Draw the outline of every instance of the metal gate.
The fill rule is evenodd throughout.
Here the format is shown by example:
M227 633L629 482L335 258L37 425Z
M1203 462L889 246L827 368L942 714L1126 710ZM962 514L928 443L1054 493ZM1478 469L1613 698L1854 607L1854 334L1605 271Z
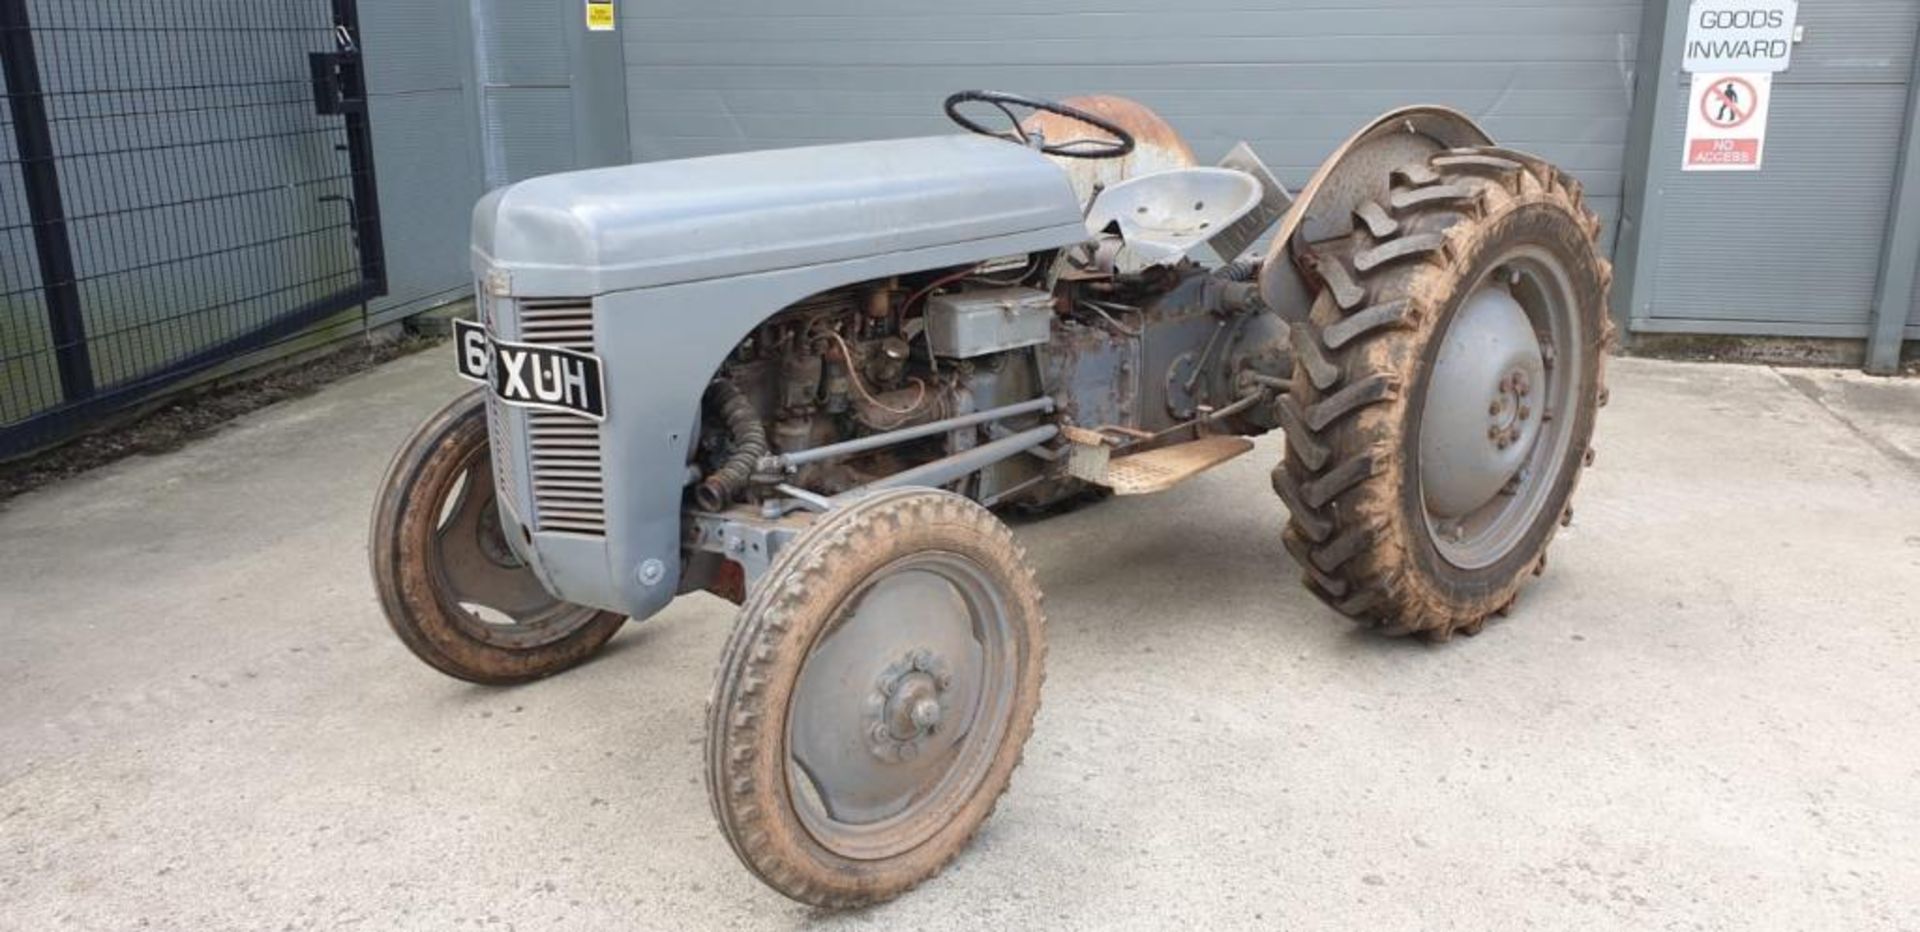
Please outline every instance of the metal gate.
M220 362L284 341L318 321L386 293L385 273L355 0L176 0L162 4L146 0L0 0L0 346L0 459L53 442Z

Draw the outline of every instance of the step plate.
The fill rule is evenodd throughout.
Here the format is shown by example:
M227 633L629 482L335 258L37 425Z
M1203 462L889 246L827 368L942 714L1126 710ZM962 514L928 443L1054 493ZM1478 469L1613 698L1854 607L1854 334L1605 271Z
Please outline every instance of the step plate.
M1117 495L1140 495L1165 491L1185 480L1245 453L1253 448L1253 442L1241 437L1217 436L1113 459L1108 466L1105 484Z

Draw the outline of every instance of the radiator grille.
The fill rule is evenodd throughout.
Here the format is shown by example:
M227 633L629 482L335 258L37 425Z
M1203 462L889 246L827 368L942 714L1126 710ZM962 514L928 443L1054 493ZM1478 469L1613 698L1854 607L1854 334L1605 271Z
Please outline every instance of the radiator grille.
M605 508L600 426L592 420L572 413L529 410L526 415L530 471L537 529L600 536L605 535ZM580 299L523 299L519 304L519 342L593 352L593 319L591 303Z
M495 492L512 502L516 494L512 461L507 444L511 435L506 430L503 410L504 406L489 393L486 399L486 407ZM515 511L519 510L516 502Z
M510 450L511 435L506 430L505 406L494 397L490 391L485 394L485 406L488 425L490 454L496 493L508 501L513 502L517 494ZM491 301L485 297L483 283L475 283L477 317L480 323L491 330L496 326L490 308Z

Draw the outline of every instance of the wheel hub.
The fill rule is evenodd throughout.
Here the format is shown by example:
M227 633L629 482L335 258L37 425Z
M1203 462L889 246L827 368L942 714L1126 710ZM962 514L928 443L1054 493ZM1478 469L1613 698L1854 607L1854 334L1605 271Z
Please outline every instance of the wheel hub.
M474 638L504 648L526 648L546 643L598 615L600 610L568 603L553 596L509 545L493 491L490 461L484 444L469 452L464 473L430 488L416 490L441 516L438 528L434 530L423 557L444 602L463 631Z
M507 569L520 569L525 565L508 543L504 534L498 509L490 498L478 515L477 542L480 551L495 565Z
M1460 519L1487 504L1519 475L1539 435L1544 410L1539 393L1545 382L1545 359L1539 339L1522 306L1505 287L1491 286L1474 295L1451 323L1433 371L1421 423L1420 476L1427 509L1435 518Z
M995 710L1005 707L1008 669L1004 663L1004 609L977 569L963 559L944 553L903 558L868 584L810 650L790 700L788 753L794 768L789 778L812 801L800 809L814 836L842 853L890 849L924 828L944 804L943 786L976 778L1000 724ZM921 827L905 834L896 828L907 821ZM978 728L984 714L989 727Z
M918 757L924 740L934 734L946 713L944 692L952 685L952 677L946 664L930 651L921 648L890 666L879 678L874 691L867 699L869 711L868 741L871 752L883 761L894 762L911 761Z

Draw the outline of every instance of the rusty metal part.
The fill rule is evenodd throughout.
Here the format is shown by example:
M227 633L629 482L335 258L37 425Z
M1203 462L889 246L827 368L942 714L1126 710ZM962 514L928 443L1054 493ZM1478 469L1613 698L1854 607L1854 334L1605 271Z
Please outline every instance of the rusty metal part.
M1171 125L1144 104L1126 98L1109 95L1088 95L1066 98L1059 103L1097 115L1125 129L1135 140L1134 150L1124 157L1108 159L1087 159L1050 157L1065 170L1083 207L1089 203L1097 191L1127 178L1168 169L1195 166L1197 160L1191 148ZM1040 133L1050 140L1066 139L1092 132L1085 124L1056 114L1037 112L1023 121L1020 128L1027 133Z
M945 391L928 387L923 379L916 377L909 387L869 395L862 393L853 400L854 417L869 428L884 431L918 425L949 416L953 406L950 396Z
M695 491L696 502L705 510L716 511L726 506L735 496L746 488L760 459L769 452L765 429L751 401L729 382L722 380L711 383L708 395L720 418L725 423L728 436L728 455L722 466L702 481Z
M1107 437L1096 431L1073 426L1062 427L1062 438L1068 441L1067 474L1073 478L1096 484L1105 484L1111 456L1111 444Z
M1164 491L1192 477L1250 451L1254 446L1253 442L1242 437L1214 436L1112 459L1107 467L1105 484L1118 495L1140 495Z
M718 565L704 587L705 591L709 592L735 605L744 604L748 591L746 575L743 565L735 560L719 560Z
M1369 123L1334 151L1295 197L1294 204L1277 226L1260 273L1261 293L1267 306L1291 321L1305 317L1312 296L1291 256L1296 233L1311 243L1351 232L1355 209L1366 200L1384 198L1393 171L1443 149L1492 145L1491 137L1467 116L1448 107L1416 106L1392 111Z
M503 520L496 500L482 388L455 399L413 433L390 465L375 506L368 548L376 589L392 629L416 656L446 674L474 682L498 684L521 682L559 672L590 658L624 621L623 616L555 599L513 551L505 536L512 531Z

